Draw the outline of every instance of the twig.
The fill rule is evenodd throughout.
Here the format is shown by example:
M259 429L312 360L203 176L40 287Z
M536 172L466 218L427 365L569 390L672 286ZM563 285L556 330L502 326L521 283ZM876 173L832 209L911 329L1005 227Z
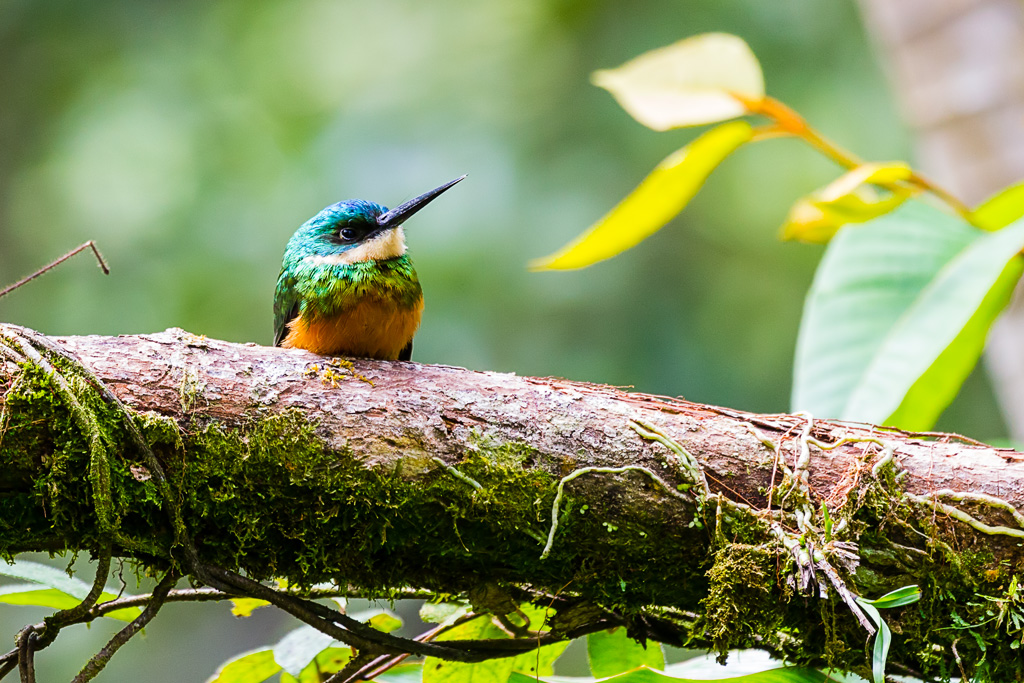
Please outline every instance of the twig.
M20 632L17 640L18 650L18 661L21 683L35 683L34 653L37 636L33 626L28 626Z
M226 592L210 587L177 589L169 592L164 602L210 602L223 601L241 597L240 592ZM75 623L85 623L118 610L148 605L152 598L152 594L142 594L113 600L96 605L81 619ZM335 589L323 588L304 592L290 591L293 595L300 595L313 599L333 597L359 597L362 593L349 589L339 588ZM411 593L400 597L413 597L420 598L427 597L425 593Z
M108 578L112 551L111 544L108 540L98 554L98 564L92 587L84 599L76 606L65 610L61 610L44 619L44 629L40 632L38 645L36 649L43 649L53 642L61 629L65 626L78 621L87 614L96 603L102 593Z
M396 654L407 652L418 655L439 657L457 661L480 661L476 653L469 654L465 650L432 644L418 643L413 640L387 634L328 607L286 594L225 569L202 564L200 578L207 583L215 583L270 602L307 624L361 651Z
M375 662L380 658L375 655L371 654L357 654L351 658L341 670L327 678L323 683L340 683L341 681L358 680L361 678L361 672L373 666Z
M864 628L873 636L876 630L873 623L866 616L860 606L856 601L856 596L851 592L832 565L822 557L815 561L815 568L826 576L840 597Z
M79 614L75 619L62 622L60 629L73 625L91 622L112 612L135 607L144 607L150 604L154 598L152 592L95 604L85 614ZM177 589L169 591L163 602L207 602L227 600L241 596L239 592L225 592L209 587L191 589ZM314 589L302 594L315 599L328 597L349 596L356 597L358 592L345 588L335 589ZM18 649L14 649L0 656L0 679L18 666ZM417 598L426 597L425 593L411 591L404 597ZM36 631L42 628L43 624L33 626ZM42 649L37 640L35 651Z
M95 245L94 241L91 240L75 248L49 264L41 268L30 275L0 290L0 297L1 297L31 281L89 247L92 250L104 274L109 274L109 268Z
M153 619L164 603L166 596L177 581L180 575L172 567L163 577L152 594L152 600L142 613L112 637L108 643L93 657L73 679L71 683L86 683L94 678L106 665L114 654Z
M108 577L111 555L111 547L109 543L99 551L99 562L92 587L84 599L76 606L65 610L61 610L45 618L42 623L25 627L19 634L17 648L0 657L0 680L16 666L20 667L22 680L26 679L26 666L34 672L34 653L47 647L54 641L61 630L66 626L84 621L91 621L95 616L89 617L90 612L99 598Z
M951 643L951 650L954 655L957 665L961 673L962 679L964 681L971 681L970 677L966 673L963 663L957 648L958 638Z
M323 683L353 683L359 680L371 680L396 666L410 656L407 652L399 655L385 655L377 657L368 664L346 677L342 677L340 672L328 679ZM457 626L482 616L475 612L470 612L449 623L444 623L415 637L414 640L421 642L431 641L443 633Z
M809 551L802 547L799 537L785 531L778 523L771 523L768 530L781 542L783 546L792 556L797 566L802 589L809 587L817 572L823 573L837 592L840 598L849 608L860 623L872 636L877 630L857 603L855 597L832 566L822 554Z

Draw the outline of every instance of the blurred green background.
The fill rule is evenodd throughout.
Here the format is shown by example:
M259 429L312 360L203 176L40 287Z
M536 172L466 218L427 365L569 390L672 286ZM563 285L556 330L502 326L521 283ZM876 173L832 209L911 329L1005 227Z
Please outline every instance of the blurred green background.
M170 2L0 0L0 285L12 282L87 239L96 239L113 272L104 278L85 254L0 301L0 319L54 334L142 334L173 326L231 341L271 342L271 296L285 242L296 227L328 203L357 196L392 206L464 172L471 177L411 221L406 233L428 301L414 356L417 361L608 383L747 410L778 412L787 410L793 352L802 302L822 249L778 242L777 230L792 200L837 176L836 169L793 140L770 141L746 148L725 163L684 215L638 248L584 271L529 274L524 263L556 249L602 215L662 158L694 136L695 131L654 132L633 121L607 93L589 85L589 73L698 32L727 31L745 37L763 63L770 93L795 107L833 139L870 159L910 158L910 145L852 2L736 0L732 2L532 0L380 0L372 2L193 0ZM150 627L149 643L132 643L99 680L121 680L145 665L145 680L202 681L226 655L277 639L285 623L268 615L235 627L223 606L179 607ZM977 372L939 426L987 439L1005 435L987 383ZM100 625L59 639L64 656L43 656L42 680L67 679L114 628ZM4 607L2 630L12 636L30 612Z

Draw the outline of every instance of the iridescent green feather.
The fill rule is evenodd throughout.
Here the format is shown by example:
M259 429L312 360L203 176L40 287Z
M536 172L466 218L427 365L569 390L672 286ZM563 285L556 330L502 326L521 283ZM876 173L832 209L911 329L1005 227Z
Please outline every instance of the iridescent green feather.
M279 344L287 332L286 325L293 317L300 315L310 320L334 317L369 295L377 299L390 299L405 308L414 308L422 296L422 291L410 258L406 254L395 258L381 261L368 261L343 265L317 263L313 260L301 260L282 271L278 281L275 297L275 344Z

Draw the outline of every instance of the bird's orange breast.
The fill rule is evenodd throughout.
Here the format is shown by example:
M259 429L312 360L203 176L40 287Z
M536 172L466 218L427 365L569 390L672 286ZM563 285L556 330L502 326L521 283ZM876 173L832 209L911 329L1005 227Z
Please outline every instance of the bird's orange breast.
M310 320L300 314L287 324L288 332L280 345L291 348L302 348L321 355L343 355L391 360L397 359L400 353L412 339L421 321L423 306L422 296L411 308L393 300L367 297L333 317L318 318Z

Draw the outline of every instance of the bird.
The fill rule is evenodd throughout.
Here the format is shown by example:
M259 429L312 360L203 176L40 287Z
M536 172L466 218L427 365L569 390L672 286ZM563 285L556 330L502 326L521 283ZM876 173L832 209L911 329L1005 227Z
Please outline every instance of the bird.
M463 175L412 199L391 210L377 203L358 199L341 201L323 209L297 229L287 243L274 295L274 344L281 347L305 349L320 355L361 357L386 360L411 360L413 337L421 321L423 306L422 289L406 247L403 224L418 211L467 176Z

